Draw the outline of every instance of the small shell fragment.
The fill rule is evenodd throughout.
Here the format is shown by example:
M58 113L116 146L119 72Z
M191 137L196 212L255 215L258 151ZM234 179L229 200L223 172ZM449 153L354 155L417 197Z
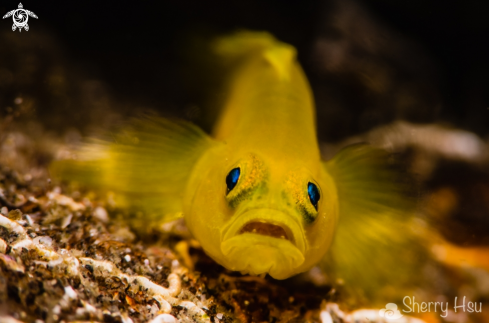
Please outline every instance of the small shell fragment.
M322 310L320 314L320 318L322 323L333 323L333 320L329 312L325 310Z
M173 316L169 314L161 314L149 322L152 323L177 323L177 319Z
M5 254L7 249L7 245L5 241L4 240L0 238L0 253Z
M108 214L105 208L99 206L98 208L97 206L93 212L93 216L101 221L105 223L107 223L109 220Z

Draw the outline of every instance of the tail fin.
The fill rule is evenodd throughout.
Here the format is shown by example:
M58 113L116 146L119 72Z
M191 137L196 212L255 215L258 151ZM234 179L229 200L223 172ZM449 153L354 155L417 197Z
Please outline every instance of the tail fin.
M126 207L136 212L144 213L144 222L131 219L136 228L148 228L148 221L155 223L168 221L180 216L182 211L182 197L193 166L204 152L216 143L196 126L184 121L171 121L159 118L147 118L135 120L132 124L132 128L123 131L116 136L114 141L92 140L84 145L78 154L78 160L62 160L54 162L50 169L53 176L61 179L75 181L88 186L115 193L117 206Z

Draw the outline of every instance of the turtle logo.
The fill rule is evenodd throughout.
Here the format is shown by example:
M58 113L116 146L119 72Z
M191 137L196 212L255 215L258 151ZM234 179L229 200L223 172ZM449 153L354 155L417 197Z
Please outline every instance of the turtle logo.
M19 3L18 8L9 12L3 16L3 19L7 18L11 16L13 17L13 21L12 30L14 31L18 28L20 33L22 29L23 27L27 32L29 29L29 27L27 23L28 21L28 17L30 16L37 19L39 17L32 12L28 10L23 9L23 7L22 3Z

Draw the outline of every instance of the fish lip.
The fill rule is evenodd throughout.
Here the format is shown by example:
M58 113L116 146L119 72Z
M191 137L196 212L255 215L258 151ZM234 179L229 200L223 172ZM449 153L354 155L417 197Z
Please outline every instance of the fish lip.
M284 231L285 235L285 239L292 242L295 246L295 239L292 231L288 226L281 223L271 222L273 221L255 220L251 220L244 224L241 228L238 234L250 233L255 234L260 234L265 236L269 236L274 238L278 238L278 237L274 235L268 234L257 233L253 231L244 231L245 228L249 225L255 223L262 223L274 226L279 227Z
M304 232L302 227L299 221L284 211L279 209L264 207L247 208L239 213L234 215L235 219L230 222L221 232L221 243L236 236L240 235L243 227L252 222L264 222L279 226L284 229L288 237L287 241L288 241L298 248L301 253L305 255L305 248L306 244L303 234L299 234L299 232ZM261 213L263 216L257 216L257 213ZM270 236L272 238L276 237Z

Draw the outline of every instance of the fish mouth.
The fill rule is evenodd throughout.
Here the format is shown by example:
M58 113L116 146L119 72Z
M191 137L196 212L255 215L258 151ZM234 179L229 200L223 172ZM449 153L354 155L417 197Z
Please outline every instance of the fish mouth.
M291 229L288 227L283 225L279 225L263 221L264 220L252 220L244 225L240 230L239 234L249 233L258 234L291 241L294 245L294 238Z
M249 208L235 215L235 219L221 230L221 243L239 235L249 234L253 234L265 237L270 237L282 240L288 241L296 247L303 253L305 252L305 243L303 233L304 231L299 221L294 217L281 210L269 208Z
M225 264L229 269L239 271L245 274L260 275L266 273L277 279L284 279L290 276L305 260L305 249L306 243L303 229L299 221L282 210L263 208L252 208L235 215L235 219L228 224L221 232L221 251L225 257Z

